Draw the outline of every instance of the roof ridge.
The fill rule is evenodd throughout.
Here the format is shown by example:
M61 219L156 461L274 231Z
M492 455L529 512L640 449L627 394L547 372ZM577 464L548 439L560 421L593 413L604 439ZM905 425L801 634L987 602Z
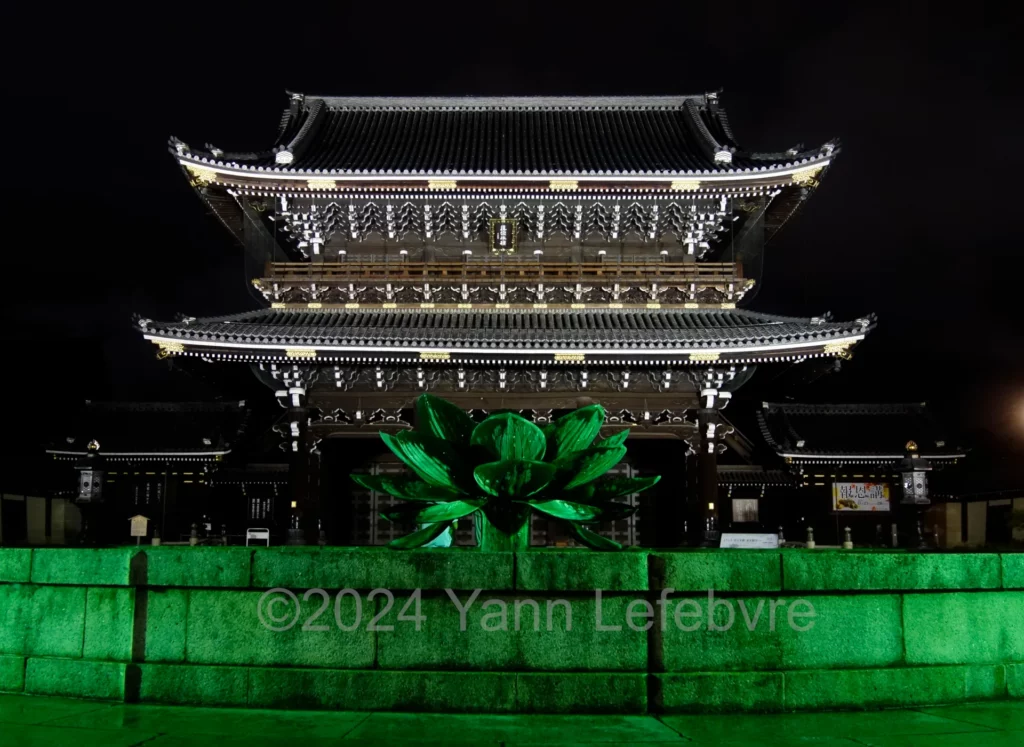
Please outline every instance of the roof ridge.
M401 108L424 109L491 109L496 108L519 109L627 108L682 108L690 99L706 105L708 93L694 94L639 96L632 95L590 96L557 95L553 96L357 96L303 95L304 107L311 107L315 101L321 101L331 108L377 109Z
M763 402L761 411L779 411L791 414L875 414L883 412L926 412L927 402L896 402L886 403L882 402L866 403L794 403Z
M245 409L244 401L235 401L227 402L194 400L186 401L111 401L86 401L83 407L102 410L117 411L172 411L180 409L207 410L211 411L237 409Z

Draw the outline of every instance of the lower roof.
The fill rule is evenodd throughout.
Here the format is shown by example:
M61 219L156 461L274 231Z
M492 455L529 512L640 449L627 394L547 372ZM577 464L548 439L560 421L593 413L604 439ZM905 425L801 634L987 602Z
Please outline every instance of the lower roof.
M506 358L584 354L587 360L613 359L640 354L646 357L677 356L684 360L753 359L783 355L794 357L841 353L864 338L874 322L870 319L834 323L826 317L812 319L777 316L744 310L624 309L605 308L544 310L497 309L354 310L331 308L327 309L266 309L229 316L172 322L138 321L143 336L173 353L190 352L208 354L242 353L272 357L323 357L368 354L394 355L425 354L479 355Z
M86 454L92 441L97 442L99 455L105 458L136 460L217 460L228 454L244 430L249 415L244 402L87 402L49 445L45 452L57 458L76 459Z
M932 459L955 459L965 454L945 427L931 415L925 403L804 404L800 403L764 403L757 416L764 438L777 454L792 461L837 462L894 462L902 460L908 451L908 443L913 442L919 455Z

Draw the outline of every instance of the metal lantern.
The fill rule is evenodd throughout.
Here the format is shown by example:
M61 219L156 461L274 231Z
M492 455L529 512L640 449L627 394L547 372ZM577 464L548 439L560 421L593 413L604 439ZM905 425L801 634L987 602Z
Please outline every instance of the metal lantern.
M103 501L103 489L104 471L102 467L103 461L99 454L100 444L93 439L88 445L86 454L75 465L78 475L78 489L76 503L99 503Z
M903 488L902 504L919 505L930 505L928 494L928 473L932 468L931 462L919 456L917 444L913 441L909 441L906 445L906 456L901 463L902 482Z

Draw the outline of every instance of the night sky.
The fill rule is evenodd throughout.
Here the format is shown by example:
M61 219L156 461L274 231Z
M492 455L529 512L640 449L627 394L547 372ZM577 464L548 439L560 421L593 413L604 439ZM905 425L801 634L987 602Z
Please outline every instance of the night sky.
M229 150L264 150L274 137L286 90L344 95L527 95L678 94L720 90L737 138L749 150L777 150L841 138L842 154L808 203L766 249L766 265L753 308L808 317L829 310L843 320L875 311L880 324L842 370L798 393L809 401L927 401L965 432L982 428L1024 445L1024 314L1020 299L1017 175L1021 170L1019 79L1011 78L1010 40L1022 38L1019 19L975 1L953 14L913 4L896 9L843 11L824 4L757 5L756 11L726 3L662 5L575 3L562 13L557 3L437 4L362 3L332 12L276 5L273 13L194 14L139 5L139 16L105 15L95 5L46 17L7 19L3 56L6 240L4 245L5 459L9 467L41 449L68 408L84 399L271 398L248 377L220 390L169 368L130 326L133 311L150 318L231 313L257 307L240 248L200 203L167 150L168 135ZM775 372L761 371L745 397L758 402Z

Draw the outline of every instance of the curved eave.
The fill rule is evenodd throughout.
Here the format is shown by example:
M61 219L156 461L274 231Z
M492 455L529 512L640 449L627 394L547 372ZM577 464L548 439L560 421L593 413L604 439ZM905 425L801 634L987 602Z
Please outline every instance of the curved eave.
M111 459L121 461L130 461L134 460L147 461L220 461L225 456L231 453L230 449L218 450L169 452L103 452L99 454L104 460ZM45 453L52 455L56 460L74 460L87 456L85 451L47 449Z
M783 185L792 183L805 184L827 168L839 152L835 150L830 153L782 164L769 165L761 168L643 172L598 172L567 171L498 173L486 171L463 172L443 171L386 171L300 170L284 168L251 167L188 154L174 154L179 164L195 177L227 186L241 186L254 183L278 182L284 185L294 185L312 181L322 190L324 181L330 180L341 186L349 184L414 184L421 180L424 187L437 180L464 181L475 185L494 184L545 186L545 182L572 180L580 185L633 184L671 189L674 181L699 181L700 185L763 184Z
M705 346L613 348L551 347L543 346L526 349L508 348L477 348L413 344L398 346L369 344L351 345L308 345L267 344L226 341L187 341L172 334L144 333L143 337L171 355L186 355L219 360L299 362L305 360L410 363L473 364L519 363L523 364L584 365L660 364L680 366L725 363L751 364L774 361L794 361L814 357L842 357L866 336L866 331L811 341L787 341L776 344Z
M775 453L791 462L818 463L865 463L869 462L890 463L901 462L907 454L867 453L838 453L834 454L779 450ZM965 457L966 453L921 453L919 457L932 461L951 461Z

